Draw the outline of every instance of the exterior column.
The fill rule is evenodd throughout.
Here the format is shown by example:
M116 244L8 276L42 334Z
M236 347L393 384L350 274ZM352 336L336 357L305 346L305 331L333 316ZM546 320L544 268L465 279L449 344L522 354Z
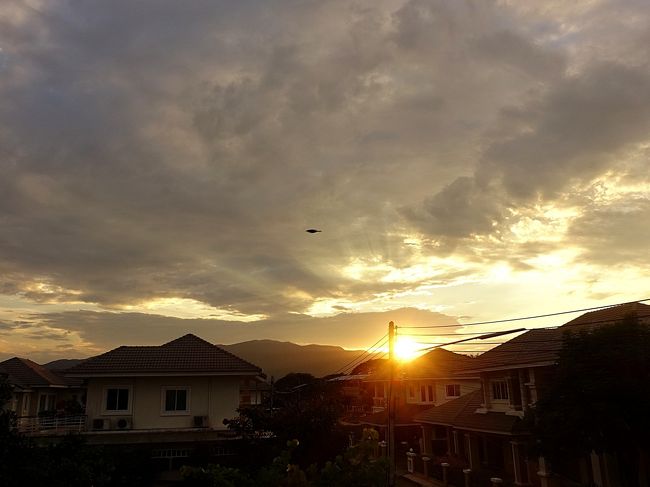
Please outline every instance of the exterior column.
M550 472L548 471L545 459L543 456L538 456L538 462L539 468L537 474L540 480L540 487L549 487L549 482Z
M427 479L429 476L429 463L431 459L430 457L426 456L422 456L423 466L424 475Z
M592 451L590 456L591 460L593 481L595 486L600 487L604 486L602 473L601 469L600 456L594 451Z
M519 446L520 446L519 442L515 441L510 441L511 444L513 459L514 481L515 485L528 485L528 473L523 471L523 467L520 455Z
M480 468L479 461L479 446L478 442L479 438L472 434L466 433L465 435L467 447L467 453L466 451L467 458L470 468L475 470Z
M448 469L450 465L449 463L441 463L441 466L443 470L443 483L444 487L447 487L448 485Z
M412 450L406 453L407 457L407 471L410 473L414 473L414 460L417 455Z
M469 469L463 469L465 487L471 487L471 474L472 470L468 468Z
M421 427L422 431L422 454L428 455L432 455L432 446L433 426L426 426L424 425Z
M525 375L523 370L519 370L518 374L519 380L520 393L521 401L521 411L527 411L529 407L528 400L529 400L528 396L529 396L525 382L524 377Z

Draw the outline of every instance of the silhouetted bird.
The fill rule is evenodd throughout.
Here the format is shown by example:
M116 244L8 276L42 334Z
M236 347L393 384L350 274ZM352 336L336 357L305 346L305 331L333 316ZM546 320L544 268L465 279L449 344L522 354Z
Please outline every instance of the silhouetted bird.
M314 229L315 228L311 228L306 230L307 233L311 233L312 234L322 232L322 230Z

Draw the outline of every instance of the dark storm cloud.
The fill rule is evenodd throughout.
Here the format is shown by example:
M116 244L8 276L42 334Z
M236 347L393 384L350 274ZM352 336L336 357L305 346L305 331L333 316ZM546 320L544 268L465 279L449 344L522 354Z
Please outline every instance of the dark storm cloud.
M355 250L402 255L400 237L384 238L393 199L418 179L446 173L449 169L420 161L437 155L436 140L458 138L443 123L447 101L461 96L418 81L429 67L401 71L400 57L405 49L412 60L424 62L432 48L444 57L455 49L450 43L469 23L480 24L481 18L464 19L463 10L435 7L448 33L406 42L408 22L429 22L420 2L409 2L392 17L390 11L331 7L300 8L282 1L271 23L264 5L225 3L182 5L175 2L158 3L153 9L121 1L108 4L47 4L36 11L18 2L9 4L2 35L3 50L8 52L1 116L8 129L2 133L2 236L0 250L3 285L34 300L95 302L114 307L156 297L187 297L241 312L268 313L292 308L282 290L294 286L315 297L331 295L343 279L322 261L344 265ZM331 248L305 239L301 229L314 223L327 226L337 241ZM405 156L415 165L387 189L384 175L403 166ZM333 27L340 31L325 50L317 45ZM295 27L294 21L317 21L313 34ZM46 282L51 289L44 295L34 283ZM360 233L354 226L360 221L368 222ZM408 79L393 79L396 69Z
M434 235L457 237L490 233L505 220L509 209L551 201L564 197L565 191L577 183L585 184L611 170L622 169L623 165L617 160L622 151L647 140L650 129L650 74L643 68L634 68L611 63L591 67L580 73L567 75L521 108L504 112L505 122L511 127L519 126L519 133L515 132L503 140L494 141L487 147L474 175L459 178L424 203L422 210L413 214L418 215L422 229Z

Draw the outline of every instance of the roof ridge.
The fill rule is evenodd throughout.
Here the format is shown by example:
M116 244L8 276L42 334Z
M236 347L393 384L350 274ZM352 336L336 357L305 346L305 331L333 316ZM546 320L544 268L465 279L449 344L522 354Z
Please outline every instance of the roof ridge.
M209 345L214 345L206 340L192 333L187 333L184 335L179 337L165 343L159 346L160 347L165 347L186 340L190 339L198 341L203 342Z
M192 333L188 333L180 337L164 344L160 347L165 347L172 344L181 342L181 340L186 340L190 339L204 343L221 351L236 359L244 362L254 368L261 369L257 366L233 353L218 345L210 342Z
M261 374L261 368L214 344L193 334L189 333L161 345L151 346L122 346L91 358L69 369L65 374L73 375L97 372L133 373L146 372L203 372L208 371L218 373L223 371Z

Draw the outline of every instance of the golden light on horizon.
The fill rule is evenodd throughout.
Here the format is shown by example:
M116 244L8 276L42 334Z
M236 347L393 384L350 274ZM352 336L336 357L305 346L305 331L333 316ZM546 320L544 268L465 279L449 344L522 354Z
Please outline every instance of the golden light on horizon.
M398 336L395 341L395 346L394 350L396 359L403 362L412 360L420 354L421 350L421 345L416 342L410 338L403 336Z

